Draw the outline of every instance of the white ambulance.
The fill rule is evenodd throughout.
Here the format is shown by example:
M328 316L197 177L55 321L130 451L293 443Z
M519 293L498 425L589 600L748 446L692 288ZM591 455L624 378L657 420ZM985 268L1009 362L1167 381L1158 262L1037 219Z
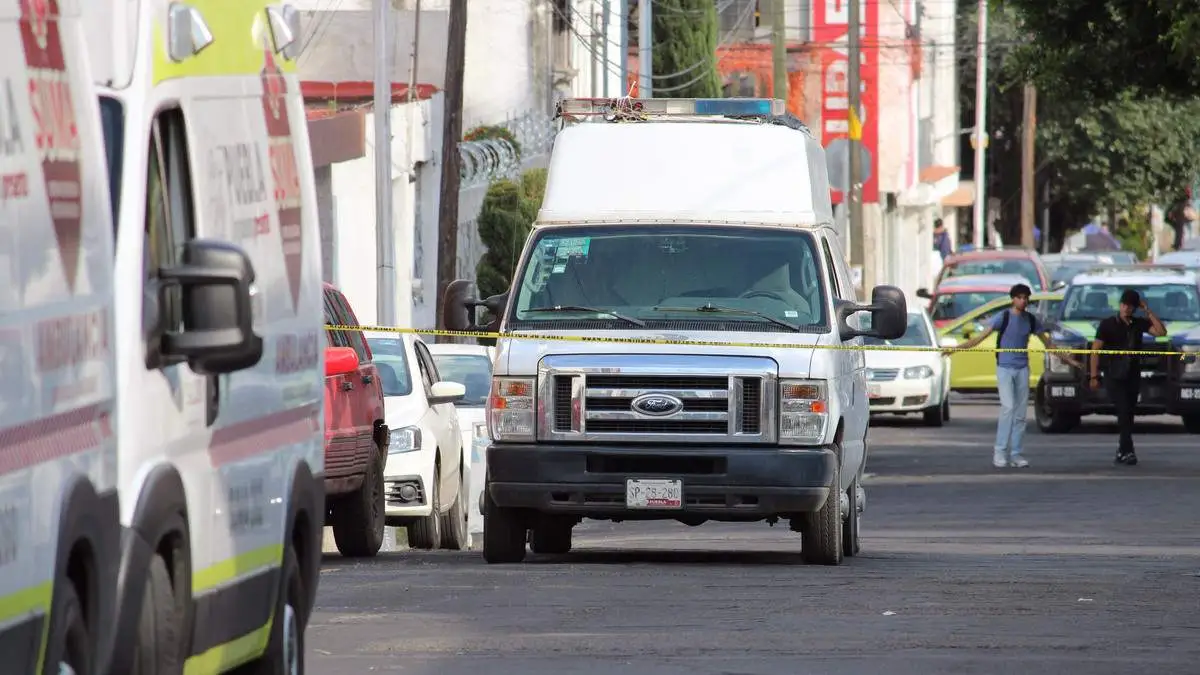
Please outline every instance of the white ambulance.
M113 673L202 673L223 672L245 663L256 673L303 672L303 633L317 588L324 514L323 471L323 311L316 201L305 115L293 61L299 48L297 12L285 5L243 1L94 0L84 4L93 73L103 111L118 202L116 254L116 343L121 441L118 468L123 532Z
M113 335L113 228L97 106L91 91L78 8L51 0L0 0L0 561L0 671L15 674L105 671L110 656L120 534L116 469L115 358Z

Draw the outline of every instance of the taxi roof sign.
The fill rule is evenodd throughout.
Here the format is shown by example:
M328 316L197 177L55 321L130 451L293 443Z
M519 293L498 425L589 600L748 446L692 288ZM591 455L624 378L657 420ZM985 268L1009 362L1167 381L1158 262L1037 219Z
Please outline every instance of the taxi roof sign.
M558 104L558 116L626 115L635 116L715 116L764 117L781 116L787 113L785 102L777 99L757 98L729 98L721 99L699 98L666 98L640 99L623 97L619 98L583 98L565 99Z

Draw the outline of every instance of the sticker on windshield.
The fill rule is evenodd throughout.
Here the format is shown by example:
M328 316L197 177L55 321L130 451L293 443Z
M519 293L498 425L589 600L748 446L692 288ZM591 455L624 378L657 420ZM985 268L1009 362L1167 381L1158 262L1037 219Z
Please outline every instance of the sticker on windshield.
M554 265L551 271L552 274L562 274L565 270L565 264L558 264Z
M799 315L797 311L793 310L784 310L784 318L797 318Z
M556 259L561 260L576 256L587 257L590 246L590 238L587 237L583 238L572 238L560 240L557 245Z

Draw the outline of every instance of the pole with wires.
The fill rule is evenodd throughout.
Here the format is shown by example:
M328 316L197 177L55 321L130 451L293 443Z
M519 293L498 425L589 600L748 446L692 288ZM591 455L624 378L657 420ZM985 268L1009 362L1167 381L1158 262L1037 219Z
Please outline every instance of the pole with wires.
M629 0L619 0L620 20L619 60L620 76L621 80L619 90L619 94L623 96L628 92L629 84L629 48L630 44L629 27Z
M845 195L848 212L850 239L850 263L861 270L863 288L866 289L867 273L865 262L865 234L863 225L862 194L862 160L860 147L861 135L858 123L860 111L861 87L860 81L861 61L861 35L860 2L852 1L848 3L847 31L848 71L847 81L849 126L848 151L849 185Z
M987 144L986 121L987 89L987 0L978 0L978 32L976 62L976 100L974 142L974 172L975 194L973 209L973 244L976 249L982 248L985 240L986 196L986 173L985 157Z
M773 76L773 88L772 97L786 102L788 98L788 79L786 56L785 0L772 0L772 16L771 20L772 36Z
M374 86L374 147L377 260L377 324L388 326L396 325L396 305L395 234L392 213L391 138L390 114L392 102L390 44L390 0L374 0L374 43L375 51Z
M638 0L639 40L639 65L638 98L653 98L653 93L652 77L653 73L652 56L652 8L653 0Z

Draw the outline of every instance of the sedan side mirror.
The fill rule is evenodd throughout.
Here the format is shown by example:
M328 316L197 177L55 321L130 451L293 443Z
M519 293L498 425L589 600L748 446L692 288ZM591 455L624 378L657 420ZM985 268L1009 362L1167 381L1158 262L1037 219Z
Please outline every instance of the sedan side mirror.
M448 381L440 381L433 384L431 388L431 393L428 399L429 405L435 405L447 403L454 403L460 400L465 396L466 390L464 384Z
M254 333L253 303L255 274L251 260L241 247L221 241L197 239L184 244L180 265L159 270L156 280L160 294L172 285L181 289L183 330L163 330L162 326L156 327L159 354L164 363L186 361L196 373L204 375L226 374L253 367L260 361L263 351L263 339Z
M327 347L325 351L325 373L326 377L345 375L355 372L359 365L359 359L354 349L349 347Z

